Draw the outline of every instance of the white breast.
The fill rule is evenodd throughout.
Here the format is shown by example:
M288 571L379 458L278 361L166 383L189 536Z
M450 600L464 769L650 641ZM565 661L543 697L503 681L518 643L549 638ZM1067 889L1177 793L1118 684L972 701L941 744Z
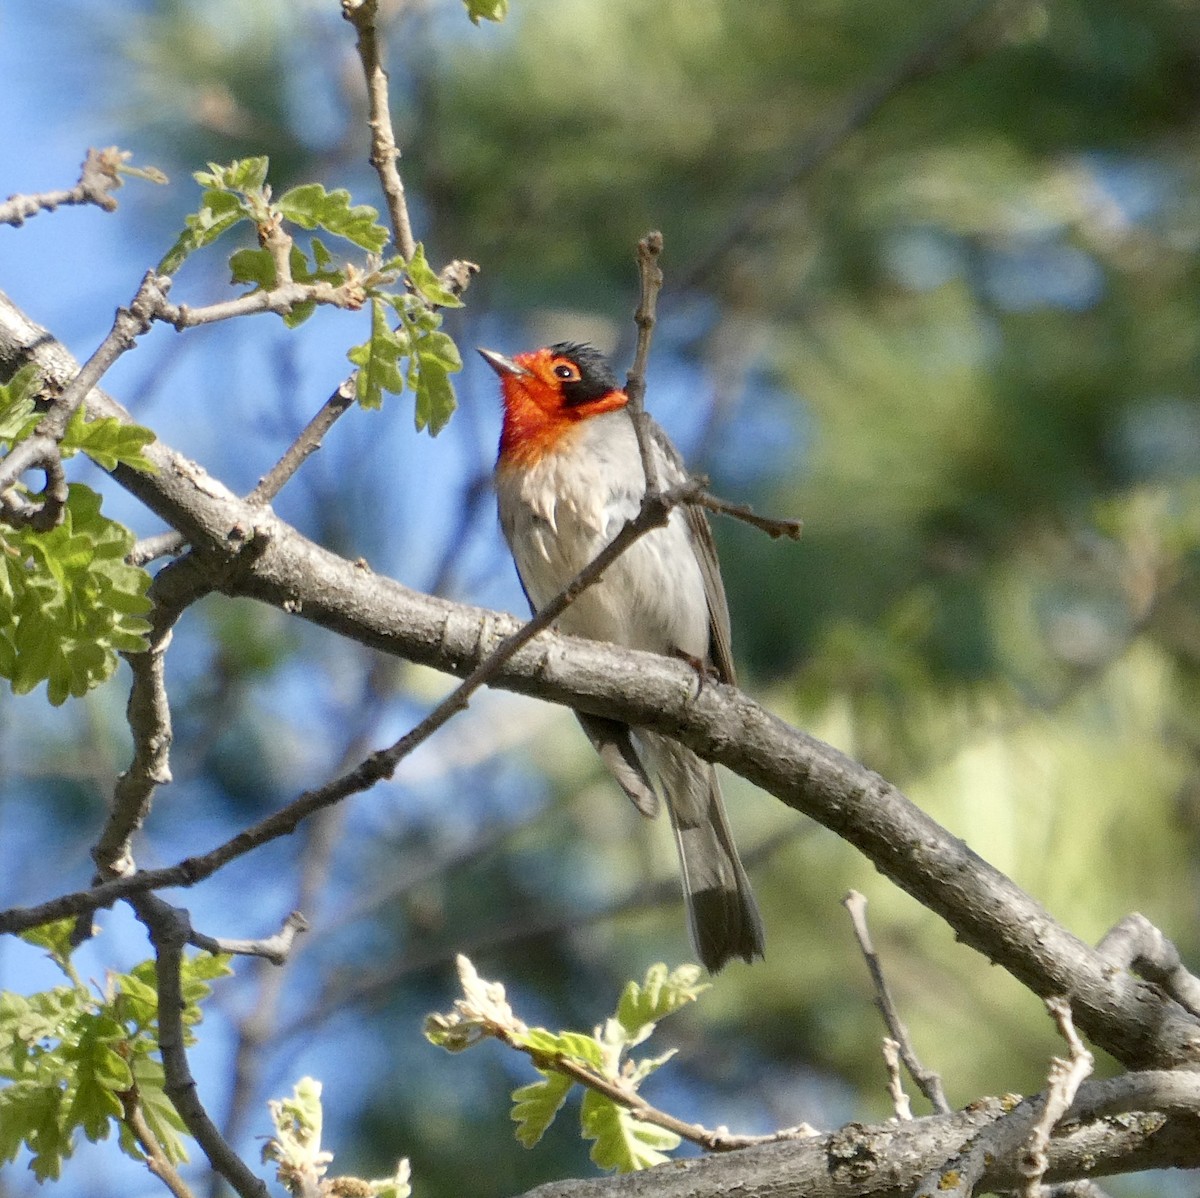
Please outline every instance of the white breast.
M546 455L530 469L499 468L496 481L501 523L526 591L535 609L547 602L607 545L640 505L645 480L629 413L619 410L584 421L558 451ZM569 607L557 623L564 632L662 653L678 650L703 660L709 651L709 616L703 581L683 513L676 509L665 528L653 530L638 541ZM669 486L684 479L680 469L657 451L660 482Z

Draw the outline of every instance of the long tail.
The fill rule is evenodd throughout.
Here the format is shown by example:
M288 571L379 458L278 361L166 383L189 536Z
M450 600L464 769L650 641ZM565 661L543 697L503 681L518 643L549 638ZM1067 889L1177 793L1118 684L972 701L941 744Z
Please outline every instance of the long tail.
M695 947L704 966L714 974L735 956L749 962L764 955L764 936L761 916L731 833L714 767L676 742L645 733L639 733L660 776L677 842L690 928Z

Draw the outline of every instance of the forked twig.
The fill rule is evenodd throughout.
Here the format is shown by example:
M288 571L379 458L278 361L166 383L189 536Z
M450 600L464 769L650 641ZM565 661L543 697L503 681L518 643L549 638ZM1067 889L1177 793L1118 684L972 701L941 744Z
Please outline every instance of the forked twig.
M851 890L842 901L852 920L853 929L871 976L876 995L875 1002L902 1061L918 1087L938 1113L948 1113L951 1109L944 1092L940 1075L924 1067L913 1049L908 1031L895 1006L878 956L874 948L866 920L866 899L861 893Z

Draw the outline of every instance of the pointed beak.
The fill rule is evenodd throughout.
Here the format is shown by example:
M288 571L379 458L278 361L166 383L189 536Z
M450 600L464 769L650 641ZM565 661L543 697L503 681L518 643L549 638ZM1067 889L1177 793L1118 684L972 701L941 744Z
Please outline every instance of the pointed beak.
M502 378L507 375L516 376L527 376L530 372L511 359L495 351L479 348L478 352L497 374Z

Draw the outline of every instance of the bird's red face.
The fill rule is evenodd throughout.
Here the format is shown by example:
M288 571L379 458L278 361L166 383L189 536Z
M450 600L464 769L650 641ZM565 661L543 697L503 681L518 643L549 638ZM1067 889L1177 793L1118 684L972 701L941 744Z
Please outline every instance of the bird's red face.
M505 418L501 437L499 460L502 466L530 466L552 451L585 419L625 406L628 400L604 358L589 346L561 342L553 346L515 355L512 359L488 350L479 351L501 379Z

